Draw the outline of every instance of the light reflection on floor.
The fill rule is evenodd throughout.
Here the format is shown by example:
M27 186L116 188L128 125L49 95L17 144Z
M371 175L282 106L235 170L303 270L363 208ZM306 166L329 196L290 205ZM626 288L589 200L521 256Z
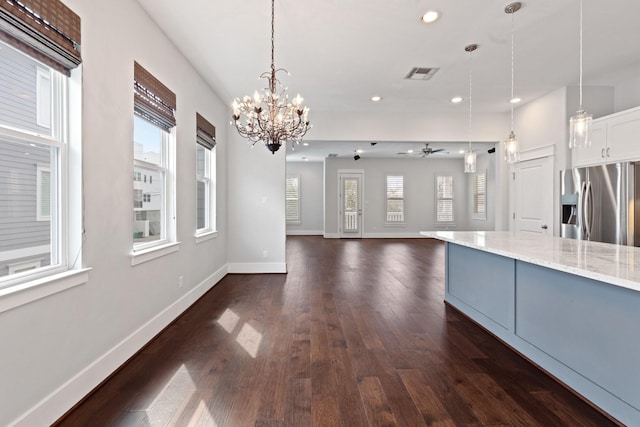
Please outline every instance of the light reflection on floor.
M254 358L256 358L262 339L262 334L250 325L248 323L244 323L235 340L236 342L240 344L245 351ZM227 308L217 321L229 334L232 334L240 320L240 316L228 308Z

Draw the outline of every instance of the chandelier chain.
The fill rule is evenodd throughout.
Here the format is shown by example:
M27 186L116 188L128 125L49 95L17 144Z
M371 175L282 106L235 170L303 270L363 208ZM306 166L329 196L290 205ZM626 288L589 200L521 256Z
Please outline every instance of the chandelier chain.
M275 73L275 0L272 0L271 17L271 67L272 73Z

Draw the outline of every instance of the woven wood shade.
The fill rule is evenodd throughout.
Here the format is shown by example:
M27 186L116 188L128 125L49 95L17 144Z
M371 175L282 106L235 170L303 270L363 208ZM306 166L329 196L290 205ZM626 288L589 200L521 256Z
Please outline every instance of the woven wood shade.
M68 75L70 71L81 63L80 45L81 41L81 28L80 17L58 0L0 0L0 39L51 67Z
M175 113L176 107L176 95L169 89L138 63L134 61L134 112L140 116L166 130L169 130L176 125Z
M197 136L196 140L198 144L208 149L213 149L216 144L215 130L215 126L205 119L198 113L196 113L197 131Z

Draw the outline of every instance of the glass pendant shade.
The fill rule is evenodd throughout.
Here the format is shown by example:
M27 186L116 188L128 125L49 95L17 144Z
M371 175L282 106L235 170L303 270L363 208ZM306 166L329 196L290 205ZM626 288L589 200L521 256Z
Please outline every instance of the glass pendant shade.
M569 135L569 148L571 149L575 148L590 147L591 145L590 135L592 119L592 115L587 113L583 110L578 110L576 114L570 118Z
M504 159L506 163L515 163L519 161L520 151L519 142L515 135L513 131L511 131L510 135L504 142Z
M465 152L464 159L464 172L467 173L475 173L476 169L476 153L470 148Z

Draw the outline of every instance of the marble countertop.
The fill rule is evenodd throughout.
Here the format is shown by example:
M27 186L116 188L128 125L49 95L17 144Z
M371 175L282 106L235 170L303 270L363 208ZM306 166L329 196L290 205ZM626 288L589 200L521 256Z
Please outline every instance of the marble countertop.
M640 248L602 243L523 233L482 231L474 232L442 231L422 231L422 236L441 240L538 265L634 290L640 292Z

